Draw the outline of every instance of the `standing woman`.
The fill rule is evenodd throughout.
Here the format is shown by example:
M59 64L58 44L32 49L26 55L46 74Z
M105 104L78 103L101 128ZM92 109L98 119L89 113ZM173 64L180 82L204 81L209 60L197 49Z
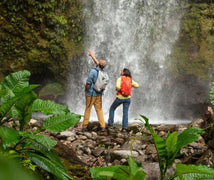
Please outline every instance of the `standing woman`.
M132 87L137 88L139 87L139 84L133 80L132 79L131 73L129 69L125 68L121 71L121 77L118 78L116 84L116 92L117 90L116 98L112 104L110 108L109 114L108 125L109 126L113 126L114 120L114 114L115 110L119 105L123 104L123 110L122 127L122 131L126 131L128 127L128 111L131 101L131 95Z

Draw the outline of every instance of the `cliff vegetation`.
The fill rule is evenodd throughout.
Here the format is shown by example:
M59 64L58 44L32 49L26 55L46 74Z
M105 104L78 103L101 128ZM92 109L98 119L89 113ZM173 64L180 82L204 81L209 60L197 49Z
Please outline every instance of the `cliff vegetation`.
M84 33L83 22L81 16L81 6L78 0L45 0L41 1L37 0L23 0L21 1L7 0L0 1L0 79L12 72L25 69L30 70L33 81L41 83L45 79L49 79L59 81L61 82L66 80L66 77L69 66L69 61L80 54L82 49L82 37Z

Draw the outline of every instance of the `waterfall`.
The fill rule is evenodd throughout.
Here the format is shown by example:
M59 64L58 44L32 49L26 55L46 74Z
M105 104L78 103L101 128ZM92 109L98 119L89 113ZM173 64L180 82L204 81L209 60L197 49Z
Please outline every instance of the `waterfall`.
M151 123L170 123L177 122L173 115L173 96L168 94L166 90L169 82L168 71L170 64L170 60L168 57L179 34L180 21L182 16L182 11L178 0L116 0L92 0L84 2L84 16L86 27L86 35L84 40L85 44L85 54L79 59L72 60L71 68L70 83L67 98L67 103L70 109L75 113L84 114L85 102L84 87L88 73L95 65L92 60L88 55L88 49L91 49L97 59L106 59L109 65L104 69L108 72L110 79L110 83L107 88L103 97L103 109L106 123L107 121L109 108L115 96L115 86L116 80L119 76L122 69L126 67L131 70L133 79L139 83L140 87L133 90L133 94L129 111L129 123L135 118L139 118L141 113L149 118ZM115 111L115 122L121 122L122 114L122 106ZM91 120L97 119L94 109L92 107L91 116Z

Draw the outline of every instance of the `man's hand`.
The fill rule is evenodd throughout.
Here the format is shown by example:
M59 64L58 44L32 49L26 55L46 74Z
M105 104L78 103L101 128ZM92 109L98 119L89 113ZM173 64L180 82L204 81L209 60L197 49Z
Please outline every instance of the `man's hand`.
M85 87L85 91L88 91L89 90L91 85L90 84L86 84Z
M96 59L91 50L88 51L89 56L91 56L95 64L98 65L99 63L100 62Z
M94 56L91 50L88 51L89 56L93 57Z

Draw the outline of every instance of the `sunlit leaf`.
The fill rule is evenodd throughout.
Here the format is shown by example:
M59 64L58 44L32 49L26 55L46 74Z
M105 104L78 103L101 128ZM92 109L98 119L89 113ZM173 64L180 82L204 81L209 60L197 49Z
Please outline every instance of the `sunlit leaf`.
M44 100L38 99L34 101L32 108L32 112L41 112L46 115L56 114L54 115L60 114L64 114L70 111L69 110L67 107L67 106L55 103L55 102L48 100Z
M60 132L64 131L69 128L72 127L78 123L81 117L82 116L75 114L70 113L66 114L58 115L50 117L44 121L43 128L45 128L50 131L56 132Z

